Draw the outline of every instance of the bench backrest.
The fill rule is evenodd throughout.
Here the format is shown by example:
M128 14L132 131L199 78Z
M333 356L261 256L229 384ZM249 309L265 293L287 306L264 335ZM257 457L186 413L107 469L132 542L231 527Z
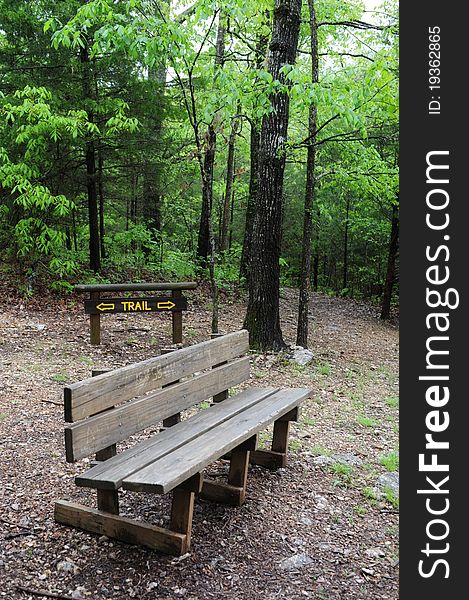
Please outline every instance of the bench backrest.
M187 409L244 381L249 378L249 358L243 356L248 350L248 331L242 330L102 374L65 387L64 392L65 421L70 424L65 427L66 460L73 462L122 441L176 413Z

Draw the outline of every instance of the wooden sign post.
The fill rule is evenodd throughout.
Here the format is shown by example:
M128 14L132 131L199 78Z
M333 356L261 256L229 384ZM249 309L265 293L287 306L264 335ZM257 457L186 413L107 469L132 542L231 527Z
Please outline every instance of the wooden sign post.
M101 340L101 314L170 312L172 316L172 340L174 344L182 344L182 312L187 309L187 300L182 294L182 290L190 290L198 287L196 282L179 282L177 283L151 283L79 285L75 286L75 292L89 292L90 296L89 300L85 300L85 313L90 315L90 341L92 345L99 345ZM126 298L102 297L102 293L111 292L124 292L126 291L171 291L171 295Z

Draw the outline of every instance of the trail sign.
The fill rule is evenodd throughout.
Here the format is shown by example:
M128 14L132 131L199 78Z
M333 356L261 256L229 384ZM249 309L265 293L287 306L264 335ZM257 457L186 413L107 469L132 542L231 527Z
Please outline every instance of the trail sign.
M171 312L187 310L187 299L182 296L162 297L130 298L102 298L94 300L85 300L85 314L97 315L109 313L131 313L154 312Z

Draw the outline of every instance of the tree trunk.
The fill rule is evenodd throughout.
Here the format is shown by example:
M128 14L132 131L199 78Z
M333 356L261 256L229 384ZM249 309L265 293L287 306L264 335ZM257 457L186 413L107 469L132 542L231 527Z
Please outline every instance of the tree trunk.
M147 226L150 230L157 231L161 231L161 211L162 199L160 175L160 165L158 159L158 148L163 128L163 123L162 108L165 98L166 68L165 61L157 67L150 68L148 72L148 81L153 84L152 89L157 106L149 118L148 126L151 132L152 141L154 146L147 155L143 171L143 179L142 216Z
M250 145L250 176L248 198L246 211L245 232L242 252L240 266L240 277L245 278L247 288L249 285L250 261L254 219L258 186L258 178L260 135L260 129L256 123L251 120Z
M311 104L309 111L309 123L308 132L309 144L307 150L306 185L304 207L304 216L299 293L299 300L297 334L296 344L305 348L308 347L308 315L310 295L311 275L311 260L313 224L313 207L316 178L315 177L317 114L317 108L315 104ZM310 15L311 48L312 62L312 84L317 83L319 79L318 46L317 26L315 4L315 0L308 0Z
M254 277L249 277L249 299L244 326L249 330L251 347L262 350L278 350L285 347L280 326L279 304L281 235L282 228L283 183L286 158L285 151L285 143L287 138L289 115L289 94L282 90L271 95L272 112L263 118L259 152L259 178L253 229L251 259L250 263ZM298 44L302 0L276 0L269 54L268 70L274 80L278 80L285 85L291 85L279 69L295 63Z
M77 237L76 216L76 210L74 207L72 210L72 229L73 247L75 252L78 252L78 241Z
M202 186L202 204L198 238L197 255L201 261L201 263L206 265L210 253L211 245L211 237L214 233L210 231L210 225L212 221L213 193L213 177L216 149L216 142L215 117L209 126L205 139L205 149L203 161ZM220 13L217 33L215 63L215 72L214 77L216 78L219 69L223 68L226 30L224 14Z
M86 174L88 205L89 227L90 236L89 243L90 265L92 271L99 272L101 268L100 255L99 227L98 208L98 201L96 177L96 164L95 149L93 140L88 140L85 145L85 154ZM86 46L80 49L80 56L83 72L82 86L83 90L83 100L92 100L92 77L89 54ZM88 117L91 122L93 119L93 115L90 111Z
M343 261L343 276L342 289L345 290L348 285L348 248L349 226L350 198L347 194L346 205L346 214L344 236Z
M229 249L231 250L232 246L233 228L234 215L235 199L235 195L236 190L234 185L233 187L231 199L230 217L229 234Z
M316 227L316 233L314 245L313 271L313 288L316 293L318 289L319 279L320 250L320 223L321 215L320 210L321 209L317 208Z
M244 278L248 288L249 284L249 280L252 234L258 185L258 177L260 136L261 124L253 117L250 121L250 176L248 198L245 222L245 231L240 266L240 278ZM260 36L256 44L256 68L261 69L265 59L269 40L268 36ZM268 12L266 15L266 21L270 18Z
M104 218L104 193L103 170L103 159L102 150L98 148L98 185L99 207L99 225L100 245L101 259L106 259L106 254L104 240L105 231Z
M229 246L229 231L231 212L231 205L234 176L235 154L235 146L238 129L239 119L235 118L232 123L228 147L227 171L226 180L226 185L221 222L220 251L226 251Z
M212 124L210 125L207 132L205 142L205 150L203 160L202 189L202 203L198 237L197 256L201 259L201 263L206 265L210 252L210 230L211 214L213 206L213 171L215 158L216 144L216 134Z
M153 148L146 154L143 172L141 214L147 227L154 232L159 232L161 228L161 211L163 196L161 189L161 168L158 160L162 145L160 141L163 128L163 112L165 100L165 93L167 66L167 56L162 54L159 62L148 69L148 83L151 84L150 88L151 100L154 104L154 109L146 120L150 131L153 144ZM161 11L165 18L169 18L171 0L161 0L158 6L150 4L150 9L157 12Z
M381 319L385 320L390 318L390 313L392 294L396 271L396 259L398 254L399 244L399 221L398 206L393 204L392 211L392 220L390 240L386 276L383 293L381 312Z
M96 167L94 143L91 141L86 143L86 158L87 182L88 204L89 225L90 237L89 245L90 259L90 267L94 272L99 272L101 268L100 255L99 223L98 212L98 203L96 181Z

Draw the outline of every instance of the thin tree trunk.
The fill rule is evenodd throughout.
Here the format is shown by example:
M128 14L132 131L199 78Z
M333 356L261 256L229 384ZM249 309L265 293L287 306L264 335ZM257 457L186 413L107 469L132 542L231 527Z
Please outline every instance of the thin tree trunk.
M161 231L161 208L162 202L160 166L157 153L163 128L163 121L162 108L165 98L166 68L166 63L162 62L159 66L150 68L148 72L148 81L153 83L152 90L156 100L156 106L149 119L148 125L150 129L153 141L154 147L148 154L143 171L143 177L142 216L149 229L155 232Z
M391 301L396 272L396 259L398 254L399 244L399 221L398 206L393 204L392 211L392 221L390 239L388 256L387 269L384 287L381 310L381 319L385 320L390 318Z
M88 205L89 230L90 236L89 243L90 265L92 271L99 272L101 268L100 255L99 227L98 208L98 202L96 178L96 164L95 149L93 140L88 140L85 145L85 154L86 174ZM80 55L83 73L82 85L83 91L83 99L86 100L92 99L92 75L89 54L86 46L80 49ZM88 117L91 122L93 119L91 112Z
M141 214L147 227L154 233L161 231L161 213L163 197L161 189L161 170L159 156L162 147L161 138L163 127L163 113L165 101L165 93L167 66L167 56L160 53L159 62L148 69L148 81L150 88L151 100L154 104L154 109L145 121L151 135L153 147L145 156L143 167ZM165 18L169 19L171 0L161 0L158 5L149 1L148 10L163 14Z
M251 120L250 145L250 176L248 198L246 213L245 232L240 267L240 277L245 279L247 288L249 284L250 263L254 218L255 212L257 191L258 189L258 181L260 134L260 129L256 123Z
M215 118L209 126L205 139L205 149L203 161L202 188L202 203L198 237L197 254L202 264L206 264L211 250L211 238L210 225L212 221L213 195L213 178L216 148L216 140L217 136L215 128ZM226 30L225 23L225 17L221 11L219 18L216 46L215 64L214 62L215 72L214 77L216 78L219 69L223 68Z
M318 289L319 279L320 252L320 223L321 215L320 210L321 209L317 208L316 227L316 233L314 245L313 271L313 288L316 293Z
M85 156L87 176L88 208L89 223L90 239L89 243L90 261L90 267L94 272L99 272L101 268L100 254L99 224L97 191L96 184L96 167L94 143L91 141L86 143L86 152Z
M251 346L261 350L278 350L285 347L280 325L280 264L282 222L283 184L286 159L285 152L285 143L287 139L289 116L289 94L284 91L279 91L271 95L272 112L263 118L259 154L259 178L253 229L251 257L250 263L254 277L249 277L249 299L244 326L249 330ZM291 84L280 71L286 65L294 65L296 58L298 43L302 0L276 0L269 54L268 70L272 77L287 86Z
M229 238L230 212L232 196L232 192L234 179L235 151L236 135L237 137L239 120L235 117L232 124L228 147L227 171L226 180L226 185L221 222L220 251L226 251L229 246Z
M344 236L343 259L343 276L342 289L345 290L348 285L348 262L349 224L350 202L350 198L347 194L346 203L346 214Z
M101 259L105 259L106 255L104 239L105 234L104 215L104 194L103 171L103 158L102 151L100 148L98 151L98 185L99 207L99 221L100 241L100 245Z
M240 278L244 278L247 287L249 287L249 279L252 235L258 186L259 153L261 124L258 119L253 117L250 121L250 176L248 198L245 221L245 229L241 259L240 264ZM256 69L261 69L266 57L269 39L269 36L261 35L257 41L256 46ZM266 23L270 18L270 14L266 12Z
M311 280L311 262L313 223L313 205L316 180L315 176L317 116L317 106L312 102L309 111L309 125L308 130L309 144L307 149L306 184L304 207L304 218L300 275L298 319L296 344L305 348L308 347L308 337L309 321L308 317ZM310 16L311 49L312 61L312 84L319 82L318 42L315 0L308 0Z
M233 228L234 214L235 200L236 192L234 184L233 186L231 198L230 218L229 233L229 249L231 250L232 246Z

